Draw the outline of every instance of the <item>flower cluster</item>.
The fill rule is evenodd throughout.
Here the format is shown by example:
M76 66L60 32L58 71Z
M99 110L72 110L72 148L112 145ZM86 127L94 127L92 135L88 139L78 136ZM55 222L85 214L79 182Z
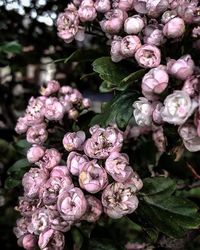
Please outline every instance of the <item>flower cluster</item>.
M160 126L160 131L164 140L163 130L161 126L165 123L176 125L178 126L178 132L182 139L185 146L190 152L200 151L200 124L199 120L200 114L199 101L200 79L199 71L196 66L190 55L185 55L177 60L169 59L166 66L162 65L152 69L144 75L141 86L144 97L140 97L139 100L135 101L133 105L134 110L133 112L136 123L140 126L153 126L154 130ZM179 80L178 89L171 88L170 89L170 81L174 80ZM173 93L168 91L173 89Z
M138 205L137 192L141 189L143 185L142 181L130 165L128 155L121 152L123 144L123 134L119 129L114 126L110 126L103 128L96 125L90 128L90 137L86 138L85 131L67 132L60 143L63 149L62 153L55 148L47 148L42 139L36 140L37 136L32 136L32 145L27 152L27 159L31 166L30 170L24 174L22 181L24 192L23 196L19 198L19 204L16 208L20 213L22 217L17 220L17 226L14 228L14 232L18 239L18 244L28 250L37 248L44 249L55 249L62 250L65 245L65 232L69 231L72 226L83 221L87 221L93 223L100 219L103 213L108 216L115 219L120 218L127 214L134 212ZM52 113L51 120L57 120L57 116L59 112L58 103L63 107L64 99L69 90L76 92L70 94L70 100L76 99L77 92L68 87L58 87L60 95L56 102L56 109L51 105ZM49 109L42 105L35 109L29 104L25 117L30 114L27 112L31 109L33 116L32 121L36 122L35 117L37 113L38 121L44 123L44 117L49 120L46 115ZM53 86L55 82L50 82L46 89L42 89L43 96L33 100L39 101L45 99L45 102L57 97L45 97L53 93L49 89ZM33 124L29 129L35 126L41 126L41 123ZM17 126L19 130L19 122Z
M26 138L29 143L32 144L42 145L46 141L48 137L48 124L53 121L61 122L66 115L69 119L76 120L83 109L89 108L91 104L89 99L83 97L81 93L76 89L69 86L62 86L61 88L59 82L53 80L48 82L46 86L42 86L40 91L41 95L37 98L31 97L24 116L19 118L15 129L18 134L26 133Z

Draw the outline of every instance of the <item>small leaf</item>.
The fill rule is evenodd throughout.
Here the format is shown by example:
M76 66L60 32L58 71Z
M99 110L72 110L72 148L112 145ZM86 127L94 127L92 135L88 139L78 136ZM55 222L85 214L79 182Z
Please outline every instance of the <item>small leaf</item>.
M16 41L10 41L12 42L8 42L3 45L0 46L0 52L9 53L11 53L18 54L22 52L22 46Z
M80 62L92 61L94 60L102 54L98 51L94 49L79 49L77 50L70 55L70 56L65 59L64 58L64 63L68 63L77 61Z
M8 169L8 174L12 174L16 176L20 176L19 175L21 176L21 172L23 174L27 167L31 165L30 164L27 160L28 159L21 159L17 161Z

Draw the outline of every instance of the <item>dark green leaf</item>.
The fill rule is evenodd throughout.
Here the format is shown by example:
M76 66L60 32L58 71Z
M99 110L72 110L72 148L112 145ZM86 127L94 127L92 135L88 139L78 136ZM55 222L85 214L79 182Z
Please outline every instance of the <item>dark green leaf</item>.
M101 114L96 115L93 119L92 118L91 125L93 125L98 124L102 126L106 126L113 122L116 122L119 128L124 129L127 125L132 115L133 110L132 106L133 102L137 99L138 95L136 92L132 92L130 91L128 92L124 92L119 94L114 97L112 101L108 102L104 107Z
M121 81L121 85L123 85L131 83L137 80L142 79L142 78L144 75L146 70L144 69L140 69L142 70L139 70L135 72L132 73L123 79Z
M17 161L8 169L8 174L13 174L18 176L22 171L24 172L23 170L27 168L30 164L27 160L28 159L21 159Z
M65 60L64 58L64 63L68 63L77 61L80 62L92 61L96 59L96 58L100 56L100 52L97 51L99 50L91 49L79 49L77 50L68 57Z
M16 41L10 41L12 42L8 42L5 44L0 46L0 52L9 53L11 53L18 54L22 52L22 46Z
M8 177L5 182L5 185L4 185L6 189L12 189L20 185L21 181L20 180L16 180L11 177Z

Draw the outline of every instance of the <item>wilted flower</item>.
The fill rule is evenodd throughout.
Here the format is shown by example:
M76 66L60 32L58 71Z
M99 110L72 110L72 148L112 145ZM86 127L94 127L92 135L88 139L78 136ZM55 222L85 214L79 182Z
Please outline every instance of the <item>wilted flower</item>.
M19 238L27 234L28 232L28 226L30 223L30 218L28 217L22 217L18 219L17 219L16 223L16 227L14 227L13 231L17 238Z
M199 93L200 89L200 77L192 76L188 78L187 78L185 82L184 83L182 90L183 91L187 93L188 95L193 96L198 93Z
M123 184L128 185L132 186L133 185L136 189L138 192L141 188L142 190L143 184L143 182L142 181L136 172L133 171L131 175L129 177L125 182L125 183Z
M85 155L78 154L77 152L72 152L68 155L67 162L67 168L68 168L70 173L73 175L78 176L83 166L83 164L89 161L88 157Z
M102 213L103 210L100 200L99 200L95 197L90 195L86 195L85 197L87 202L87 208L86 212L82 218L82 220L85 220L89 222L93 222L97 221L100 217Z
M67 133L64 137L63 139L63 143L64 147L67 151L71 151L76 150L81 151L83 149L83 145L86 137L85 134L86 133L82 131L78 131L78 132Z

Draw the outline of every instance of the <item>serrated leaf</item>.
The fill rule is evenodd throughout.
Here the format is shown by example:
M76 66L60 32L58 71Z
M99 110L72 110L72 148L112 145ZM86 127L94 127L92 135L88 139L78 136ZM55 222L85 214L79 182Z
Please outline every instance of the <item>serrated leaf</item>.
M123 92L117 95L109 102L105 105L103 109L101 114L96 115L91 121L91 125L99 124L100 125L104 127L112 123L117 123L118 127L122 129L124 129L127 125L132 115L132 105L134 101L138 98L138 94L135 92L128 91L130 92Z
M10 41L12 42L8 42L0 46L0 51L6 53L11 53L18 54L22 52L22 46L18 43L20 42L14 41Z

